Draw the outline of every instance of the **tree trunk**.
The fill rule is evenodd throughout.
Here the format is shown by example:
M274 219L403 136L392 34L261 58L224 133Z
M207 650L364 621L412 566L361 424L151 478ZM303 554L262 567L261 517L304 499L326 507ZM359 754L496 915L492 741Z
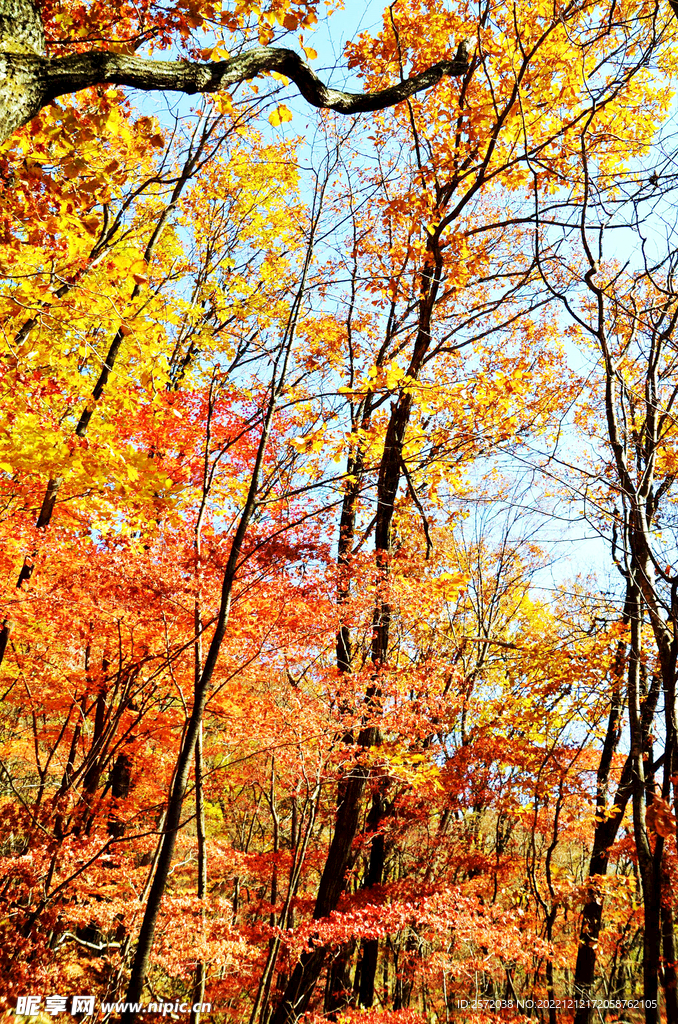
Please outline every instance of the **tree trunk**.
M374 1001L374 991L379 949L379 939L371 938L362 941L362 953L359 964L359 1005L364 1008L372 1008ZM385 859L385 840L383 832L379 832L372 838L368 870L366 878L366 888L382 884ZM374 794L367 825L369 831L379 828L384 816L384 804L382 792L378 791Z
M328 916L336 907L344 888L344 877L349 861L353 842L358 830L363 792L368 778L368 770L357 765L341 782L334 834L321 879L313 915L315 920ZM282 998L271 1019L270 1024L293 1024L307 1007L318 979L325 963L326 951L323 947L315 947L301 956L292 974ZM359 742L362 747L372 746L376 737L376 729L361 730Z
M612 805L617 811L610 815L607 798L607 790L612 761L620 740L623 703L621 683L627 645L620 640L615 657L613 691L605 738L597 773L596 802L596 821L592 851L588 873L590 880L580 928L580 941L575 968L574 993L585 1004L593 994L598 943L602 922L602 902L597 879L606 875L609 861L609 850L616 838L632 789L631 758L627 758ZM576 1011L575 1024L590 1024L594 1010L587 1006L581 1006ZM628 626L631 614L630 591L628 585L622 622ZM646 702L643 711L644 720L650 710ZM649 723L644 722L645 729L649 731Z
M195 747L195 785L196 825L198 864L197 898L202 901L201 912L201 923L204 930L204 903L207 893L207 869L205 817L203 783L203 728L201 722ZM206 978L206 967L204 961L199 958L196 967L192 999L193 1005L204 1002ZM200 1012L191 1008L190 1024L198 1024L200 1017Z
M223 577L219 610L215 628L201 675L195 689L193 706L179 753L172 786L168 801L164 835L139 935L126 996L126 1004L136 1004L140 1002L151 953L156 924L170 871L178 830L180 826L184 796L190 764L193 757L212 680L229 619L233 588L243 545L250 521L255 509L261 471L279 389L272 380L270 398L258 447L247 496L232 543ZM133 1024L137 1013L127 1008L122 1015L122 1024ZM285 378L282 370L281 381Z
M339 1013L351 1005L353 998L353 990L351 974L351 965L354 955L356 942L352 940L340 948L332 959L328 967L328 973L324 1007L324 1014L330 1020L336 1020Z
M378 673L387 661L391 615L391 610L387 592L391 546L391 529L403 461L403 443L412 408L412 396L402 390L389 419L378 476L375 539L376 564L379 573L373 620L372 661L376 671L373 683L367 693L368 714L378 713L379 695ZM357 766L342 783L333 839L323 872L314 911L315 920L326 916L335 909L344 887L344 878L353 842L358 830L362 797L369 775L366 770ZM325 949L318 948L302 955L269 1024L292 1024L307 1008L326 959ZM416 380L431 342L431 316L442 275L442 262L435 237L429 235L428 248L430 259L422 278L418 327L407 375ZM369 727L361 730L358 740L361 747L375 746L382 741L378 727ZM345 658L346 649L344 637L337 641L337 652ZM371 986L373 992L374 978L373 972Z
M644 903L643 966L643 993L645 1001L645 1024L659 1024L658 997L658 969L660 953L660 896L658 872L661 868L663 840L657 835L654 852L651 848L646 825L646 782L643 756L645 744L642 728L640 705L641 655L641 634L643 611L639 589L631 580L631 642L628 679L628 699L631 742L633 818L635 842Z
M663 981L666 1018L666 1024L678 1024L678 978L676 968L676 951L673 906L673 894L668 869L665 863L662 872L662 890L661 913L663 965Z

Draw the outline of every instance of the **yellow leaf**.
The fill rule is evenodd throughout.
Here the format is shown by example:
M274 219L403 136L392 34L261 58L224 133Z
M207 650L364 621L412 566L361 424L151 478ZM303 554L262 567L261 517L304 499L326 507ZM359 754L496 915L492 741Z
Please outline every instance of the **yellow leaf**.
M284 122L291 121L293 116L292 113L285 104L280 104L271 114L268 119L272 126L276 127Z

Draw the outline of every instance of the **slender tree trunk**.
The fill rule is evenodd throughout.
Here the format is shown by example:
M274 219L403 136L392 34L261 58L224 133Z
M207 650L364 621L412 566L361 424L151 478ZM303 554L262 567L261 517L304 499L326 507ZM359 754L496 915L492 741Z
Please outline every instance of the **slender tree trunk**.
M666 1024L678 1024L678 974L676 962L676 950L671 875L665 859L659 868L661 901L661 922L663 965L663 980ZM671 610L674 627L674 638L669 651L668 665L662 665L664 680L665 718L665 729L666 735L663 772L662 797L669 805L671 800L671 788L677 763L676 750L677 737L675 704L676 700L676 676L675 665L678 646L675 639L676 617L678 612L675 596Z
M597 780L597 818L589 870L589 885L586 902L583 908L579 947L574 975L574 994L584 1003L593 995L598 944L602 923L603 900L598 879L605 877L609 862L609 851L615 841L634 787L633 758L631 753L627 756L611 805L607 800L607 787L613 755L616 749L621 721L621 693L614 692ZM641 751L646 752L657 706L662 690L660 678L655 676L640 711ZM638 671L637 659L629 653L627 667L627 688L630 694L639 685L635 677ZM575 1024L586 1024L595 1019L594 1007L580 1006L576 1011ZM636 600L628 588L624 615L627 622L631 622ZM620 647L617 652L618 677L621 676L625 651Z
M308 846L316 819L320 789L319 782L315 791L304 803L303 818L308 807L309 813L302 836L301 825L296 826L296 813L293 813L290 845L293 852L293 859L288 882L286 897L276 923L275 915L271 915L271 924L277 923L279 928L285 929L293 926L293 911L292 902L297 893ZM273 976L282 941L278 935L271 940L265 966L262 973L248 1024L255 1024L258 1018L264 1024L269 1018L269 1002ZM293 802L293 811L297 804Z
M404 466L403 451L406 431L409 424L413 405L411 393L401 392L387 428L377 487L377 515L375 529L375 549L378 574L377 589L373 619L372 658L376 682L371 696L377 711L380 703L379 672L387 664L392 613L389 592L390 564L392 553L392 530L395 505ZM442 276L442 266L434 238L429 238L430 269L423 277L418 330L408 371L410 378L417 379L430 343L432 312L439 282ZM358 968L360 972L359 991L359 1004L367 1008L373 1006L379 946L378 939L364 939ZM385 857L385 844L383 832L379 831L372 843L366 886L378 885L382 883ZM383 793L374 796L371 812L372 828L376 831L379 827L384 810Z
M654 852L651 848L646 825L646 781L643 755L645 746L642 728L640 707L641 653L641 633L643 612L639 588L631 581L631 642L628 679L628 697L631 740L633 817L635 842L644 903L643 968L643 993L645 1001L645 1024L659 1024L658 997L658 970L660 954L660 892L658 884L663 850L663 840L657 835Z
M410 928L405 943L403 953L404 964L398 964L393 1003L393 1009L396 1011L409 1008L415 979L415 974L411 959L416 950L418 938L414 928Z
M206 841L203 783L203 727L201 722L195 747L195 785L196 821L198 864L197 896L201 903L201 932L204 933L205 916L204 903L207 893L207 874ZM204 1001L206 980L206 966L203 960L199 958L196 967L194 982L190 1020L191 1024L196 1024L200 1019L200 1011L192 1008Z
M194 701L198 699L203 666L203 629L201 577L202 528L209 488L208 466L211 431L211 414L208 418L205 451L202 500L196 522L194 538L194 550L196 562L196 590L194 608ZM203 724L201 720L199 727L194 752L195 765L194 774L198 873L197 882L197 896L201 903L200 912L201 934L204 938L205 918L205 901L207 893L207 858L203 776ZM206 981L206 965L200 956L196 965L190 1019L190 1024L199 1024L201 1013L193 1008L204 1001Z
M378 478L375 535L376 562L379 575L373 621L372 659L375 670L374 682L367 692L367 714L371 717L378 713L380 698L378 674L387 661L391 616L391 609L388 597L388 582L392 524L403 461L403 443L412 408L412 395L402 390L388 423ZM335 909L342 893L352 845L359 825L361 804L369 773L359 765L345 777L341 785L334 835L322 875L314 912L314 919L325 917ZM320 946L302 955L269 1024L292 1024L306 1011L326 959L326 950ZM418 328L407 376L416 380L431 342L431 314L442 276L442 260L434 236L428 236L430 261L423 276L419 306ZM381 743L381 734L376 726L362 728L358 740L359 745L366 748ZM345 657L345 642L340 638L336 649Z
M603 900L598 880L607 874L610 848L614 842L625 812L632 790L632 776L631 761L628 757L614 800L615 814L596 822L593 846L589 867L589 883L586 902L583 909L579 945L574 978L574 989L577 999L586 1002L593 993L598 944L602 923ZM576 1011L575 1024L588 1024L595 1012L591 1007L581 1006Z
M229 620L233 588L243 545L249 524L255 509L261 471L279 388L272 382L270 399L260 439L247 497L232 544L223 578L218 616L203 670L196 686L193 705L179 754L172 787L168 801L164 836L139 935L126 998L128 1005L140 1002L151 953L156 924L170 871L178 830L180 826L184 796L190 764L194 756L204 711L221 647ZM133 1024L137 1013L127 1008L122 1015L122 1024Z
M678 1024L678 976L676 968L676 949L673 904L673 895L670 877L666 863L664 863L662 873L661 914L663 969L663 981L666 1018L666 1024Z
M554 972L552 959L549 955L546 965L546 979L549 1005L548 1009L549 1019L549 1024L557 1024L557 1010ZM551 943L553 939L553 927L557 914L557 907L555 907L548 916L547 923L547 942Z
M358 765L341 781L334 834L322 874L313 916L315 920L328 916L336 907L344 888L344 877L349 861L353 842L358 830L363 793L368 779L368 770ZM296 965L281 1000L272 1017L270 1024L295 1024L301 1014L305 1011L325 962L326 952L325 947L316 947L302 955ZM373 746L376 738L377 729L370 728L360 731L359 744L364 747Z
M328 968L327 984L324 1007L325 1016L330 1020L336 1020L339 1013L351 1005L353 998L353 989L351 973L351 966L355 951L356 943L352 940L341 947L332 958Z
M343 615L350 593L351 558L355 535L355 527L358 497L363 480L364 464L362 451L359 450L348 458L346 471L348 479L345 487L340 521L337 558L338 575L337 596L337 604L340 616L340 623L336 641L336 658L338 671L343 674L351 673L352 647L349 628L343 620ZM369 423L371 398L369 393L365 400L366 404L365 411L361 421L361 428L365 430Z
M352 671L352 645L350 629L343 619L344 611L350 595L352 550L354 545L358 497L363 483L364 463L363 451L359 448L347 458L347 476L340 519L337 560L338 576L337 599L340 621L336 639L336 659L338 672L344 677ZM352 987L350 968L356 943L351 941L339 949L329 964L325 995L324 1010L329 1020L335 1020L338 1012L352 1004ZM365 398L359 420L361 429L365 430L370 424L372 395L369 391ZM353 733L347 732L344 737L347 742L353 742ZM338 797L340 805L342 798L342 790L339 786ZM354 709L342 705L341 710L347 712Z
M168 802L164 836L139 935L126 998L127 1002L133 1004L140 1002L151 953L156 923L169 874L182 812L184 796L190 764L193 758L203 713L218 655L225 633L230 611L234 573L227 570L223 580L221 600L217 624L179 755L172 788ZM122 1016L123 1024L132 1024L136 1016L135 1012L127 1009Z
M588 872L590 881L583 910L574 980L574 993L585 1004L593 993L599 934L602 924L602 898L597 880L607 874L609 859L609 850L617 835L631 791L631 762L628 758L612 805L616 812L609 815L607 791L612 761L620 740L623 703L621 682L625 659L626 643L620 640L615 659L612 697L605 738L597 773L596 800L596 820L592 852ZM575 1024L589 1024L594 1009L582 1005L576 1012ZM622 623L628 625L631 610L629 605L630 595L628 586Z
M362 941L362 954L360 959L359 1006L370 1009L374 1003L375 980L378 962L379 942L378 938L369 938ZM373 836L370 852L369 864L366 879L366 888L382 884L385 859L385 839L382 831ZM384 803L381 791L377 791L374 795L367 823L368 830L378 829L382 821L384 813Z

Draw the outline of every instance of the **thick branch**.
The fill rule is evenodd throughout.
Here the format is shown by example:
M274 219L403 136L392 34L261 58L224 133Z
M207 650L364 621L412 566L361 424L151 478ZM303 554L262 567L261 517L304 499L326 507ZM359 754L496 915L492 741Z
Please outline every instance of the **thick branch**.
M459 45L455 60L439 62L425 71L397 84L373 92L350 93L328 88L294 50L260 46L225 61L204 63L158 61L104 51L94 51L52 59L39 54L6 52L0 55L0 131L5 138L16 128L28 122L45 105L61 95L106 83L128 86L147 91L175 91L189 94L217 92L270 71L282 73L294 82L302 96L313 106L350 114L386 109L434 85L444 77L464 74L469 66L470 44L465 40ZM17 97L17 87L23 95Z
M469 44L465 42L460 45L455 61L442 61L423 72L395 85L373 92L355 94L340 91L326 87L298 54L291 50L266 47L258 47L225 61L209 63L161 62L103 51L78 54L55 60L46 60L47 94L50 100L59 95L102 83L126 85L145 90L163 90L184 92L189 94L221 91L233 85L271 71L282 73L294 82L305 99L315 107L332 109L345 114L354 114L386 108L436 84L446 75L461 75L468 67Z

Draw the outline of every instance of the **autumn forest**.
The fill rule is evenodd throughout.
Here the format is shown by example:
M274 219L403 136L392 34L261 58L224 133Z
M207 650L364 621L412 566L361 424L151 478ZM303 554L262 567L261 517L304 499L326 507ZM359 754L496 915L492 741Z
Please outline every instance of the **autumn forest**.
M0 0L0 971L0 1013L7 1022L184 1020L187 1024L492 1024L496 1022L678 1024L677 682L678 666L678 17L669 0L396 0L389 6L288 0Z

